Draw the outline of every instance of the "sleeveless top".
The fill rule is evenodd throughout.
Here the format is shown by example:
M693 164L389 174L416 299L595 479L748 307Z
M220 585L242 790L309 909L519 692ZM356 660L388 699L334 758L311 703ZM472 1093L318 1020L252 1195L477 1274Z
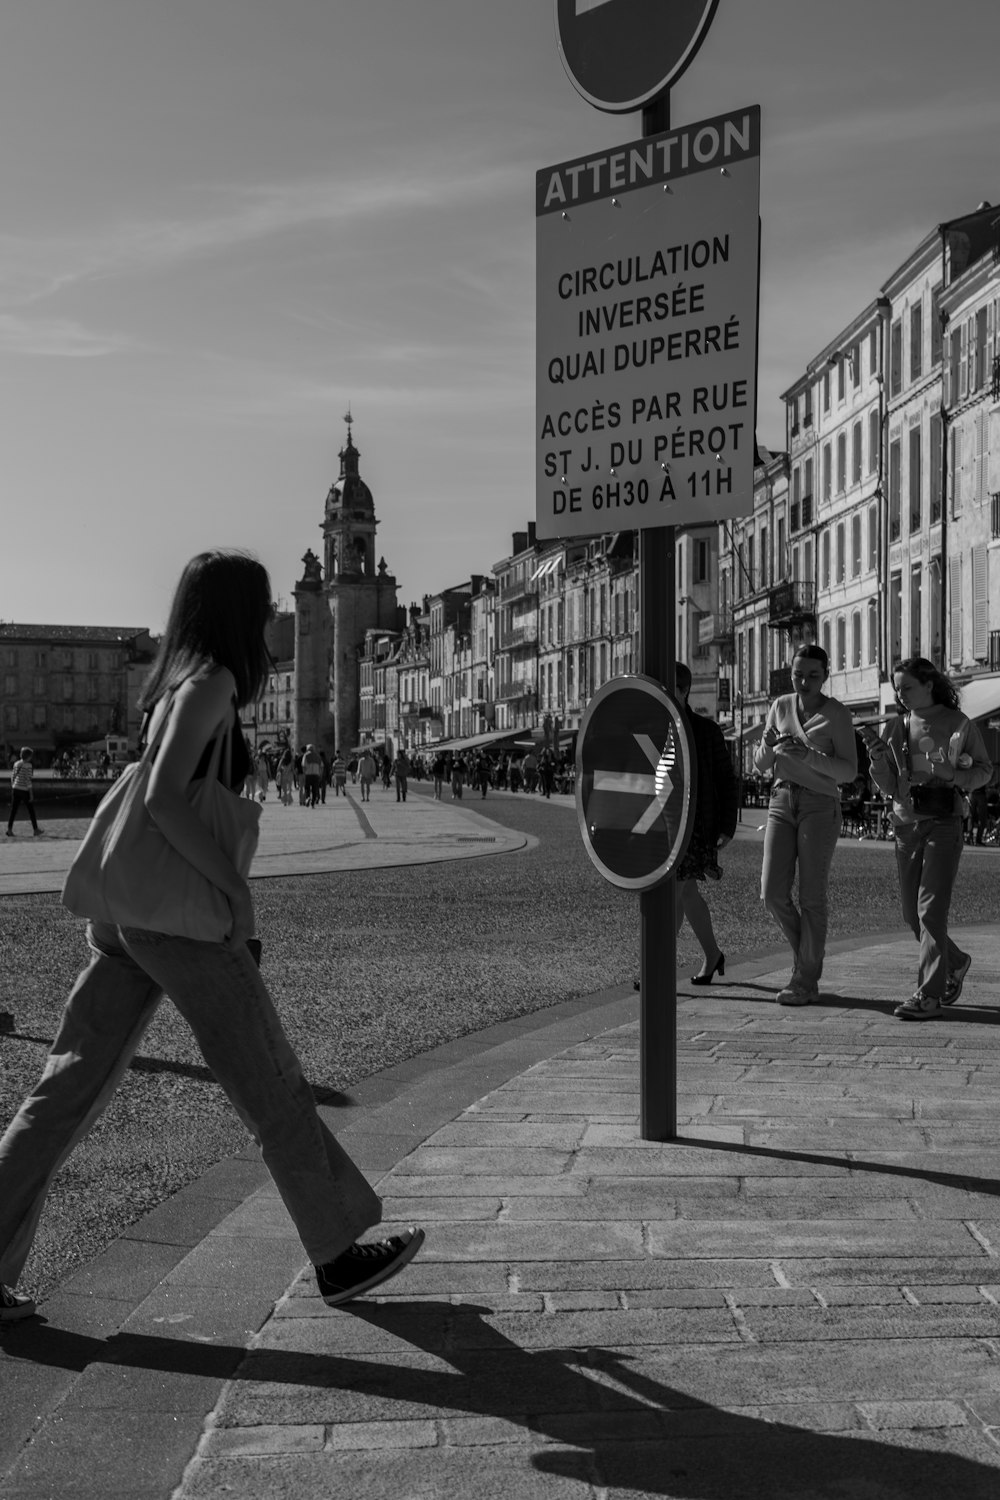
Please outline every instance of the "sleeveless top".
M230 790L237 790L251 772L251 761L240 722L238 710L234 701L232 708L231 737L231 765L228 785ZM214 737L207 744L193 773L192 780L203 779L207 773L215 741ZM151 713L147 712L140 731L139 747L140 753L145 746ZM219 757L218 780L224 781L224 758Z

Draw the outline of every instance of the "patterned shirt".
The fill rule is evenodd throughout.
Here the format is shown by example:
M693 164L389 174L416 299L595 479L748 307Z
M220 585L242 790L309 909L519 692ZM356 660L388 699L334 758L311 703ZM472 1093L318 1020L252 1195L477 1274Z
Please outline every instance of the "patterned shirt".
M32 782L33 764L30 760L18 759L14 764L12 772L12 789L30 792L32 788Z

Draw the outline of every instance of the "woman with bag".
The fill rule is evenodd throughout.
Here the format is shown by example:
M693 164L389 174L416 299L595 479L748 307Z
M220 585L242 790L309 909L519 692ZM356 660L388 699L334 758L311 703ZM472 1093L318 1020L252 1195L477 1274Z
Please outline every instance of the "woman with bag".
M822 691L829 674L828 656L820 646L811 643L798 646L791 667L793 692L777 697L770 707L755 758L756 771L773 775L764 842L761 895L791 948L793 963L789 984L776 995L779 1005L805 1005L818 998L828 921L828 877L842 821L839 785L853 781L857 774L857 746L849 709ZM791 898L797 871L799 906Z
M357 1244L357 1237L381 1219L380 1199L325 1126L248 947L254 931L253 905L246 877L261 809L233 795L251 769L239 723L239 708L258 699L270 667L264 634L272 609L269 577L259 561L239 552L206 552L189 562L179 583L160 648L142 693L147 741L142 757L110 790L111 820L99 810L67 880L64 899L77 914L87 914L91 961L73 987L42 1077L0 1141L0 1321L31 1316L35 1303L13 1291L28 1255L51 1179L105 1108L165 993L190 1025L204 1058L255 1139L315 1269L323 1301L335 1307L387 1280L412 1259L424 1238L414 1228L380 1242Z
M892 801L896 857L903 917L920 944L917 987L912 997L897 1005L893 1013L902 1019L921 1021L938 1017L959 998L972 961L947 934L951 896L964 844L965 799L963 795L987 784L993 771L977 726L960 712L958 693L951 681L926 658L912 657L899 662L893 670L894 690L904 712L893 721L884 741L870 725L860 729L870 758L872 779Z

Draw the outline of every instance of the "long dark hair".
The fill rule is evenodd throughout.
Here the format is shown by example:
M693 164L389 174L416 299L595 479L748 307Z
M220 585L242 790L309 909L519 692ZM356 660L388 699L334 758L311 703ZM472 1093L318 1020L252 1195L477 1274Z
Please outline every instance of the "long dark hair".
M958 710L960 701L958 690L948 676L942 672L928 659L919 656L915 656L898 661L893 665L892 672L893 678L898 673L905 673L913 677L922 684L932 686L932 702Z
M149 711L161 697L188 678L204 674L216 666L228 667L235 679L239 708L258 699L272 665L264 634L272 609L271 583L265 567L251 554L235 550L212 550L197 555L186 565L174 595L167 624L156 657L141 692L139 707Z

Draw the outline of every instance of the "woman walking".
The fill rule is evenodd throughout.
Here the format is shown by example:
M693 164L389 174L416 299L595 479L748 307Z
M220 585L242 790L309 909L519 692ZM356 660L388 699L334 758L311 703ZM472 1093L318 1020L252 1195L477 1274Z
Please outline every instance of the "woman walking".
M841 825L839 785L854 780L857 774L857 747L850 713L845 706L822 691L829 674L828 657L819 645L803 644L794 653L791 671L793 691L773 700L754 762L756 771L773 775L765 834L762 873L762 899L780 927L792 953L792 971L788 985L777 994L778 1004L805 1005L818 998L828 922L828 877ZM791 896L797 872L799 907Z
M691 727L697 767L695 812L690 842L676 872L678 933L686 918L703 951L704 961L698 973L690 977L694 985L708 985L716 973L725 974L725 957L716 940L710 910L699 887L706 879L719 880L722 874L718 861L718 851L730 842L735 832L739 808L738 785L720 727L712 720L691 712L687 704L693 676L686 663L675 664L676 691Z
M993 770L978 729L961 711L955 685L927 659L913 656L895 665L892 682L903 712L892 724L884 741L870 725L862 729L875 783L892 799L896 857L903 917L919 942L918 981L914 994L896 1006L894 1014L902 1019L922 1021L936 1017L959 998L972 961L947 934L950 902L964 843L963 820L967 809L963 795L987 784Z
M319 1119L313 1097L247 945L255 929L250 888L189 801L188 789L214 765L232 790L252 771L237 711L257 699L270 669L264 634L272 610L269 577L258 560L238 552L206 552L192 559L182 574L159 651L141 696L148 742L156 747L145 798L146 810L172 848L225 896L232 917L227 939L209 942L98 922L87 924L92 958L73 988L42 1077L0 1142L0 1320L31 1316L35 1303L12 1290L26 1261L52 1177L108 1104L165 992L190 1026L207 1063L255 1139L316 1271L320 1293L329 1305L338 1305L385 1281L412 1259L424 1237L417 1229L368 1245L355 1241L381 1218L381 1203L369 1183ZM232 752L219 755L219 737L228 738Z

